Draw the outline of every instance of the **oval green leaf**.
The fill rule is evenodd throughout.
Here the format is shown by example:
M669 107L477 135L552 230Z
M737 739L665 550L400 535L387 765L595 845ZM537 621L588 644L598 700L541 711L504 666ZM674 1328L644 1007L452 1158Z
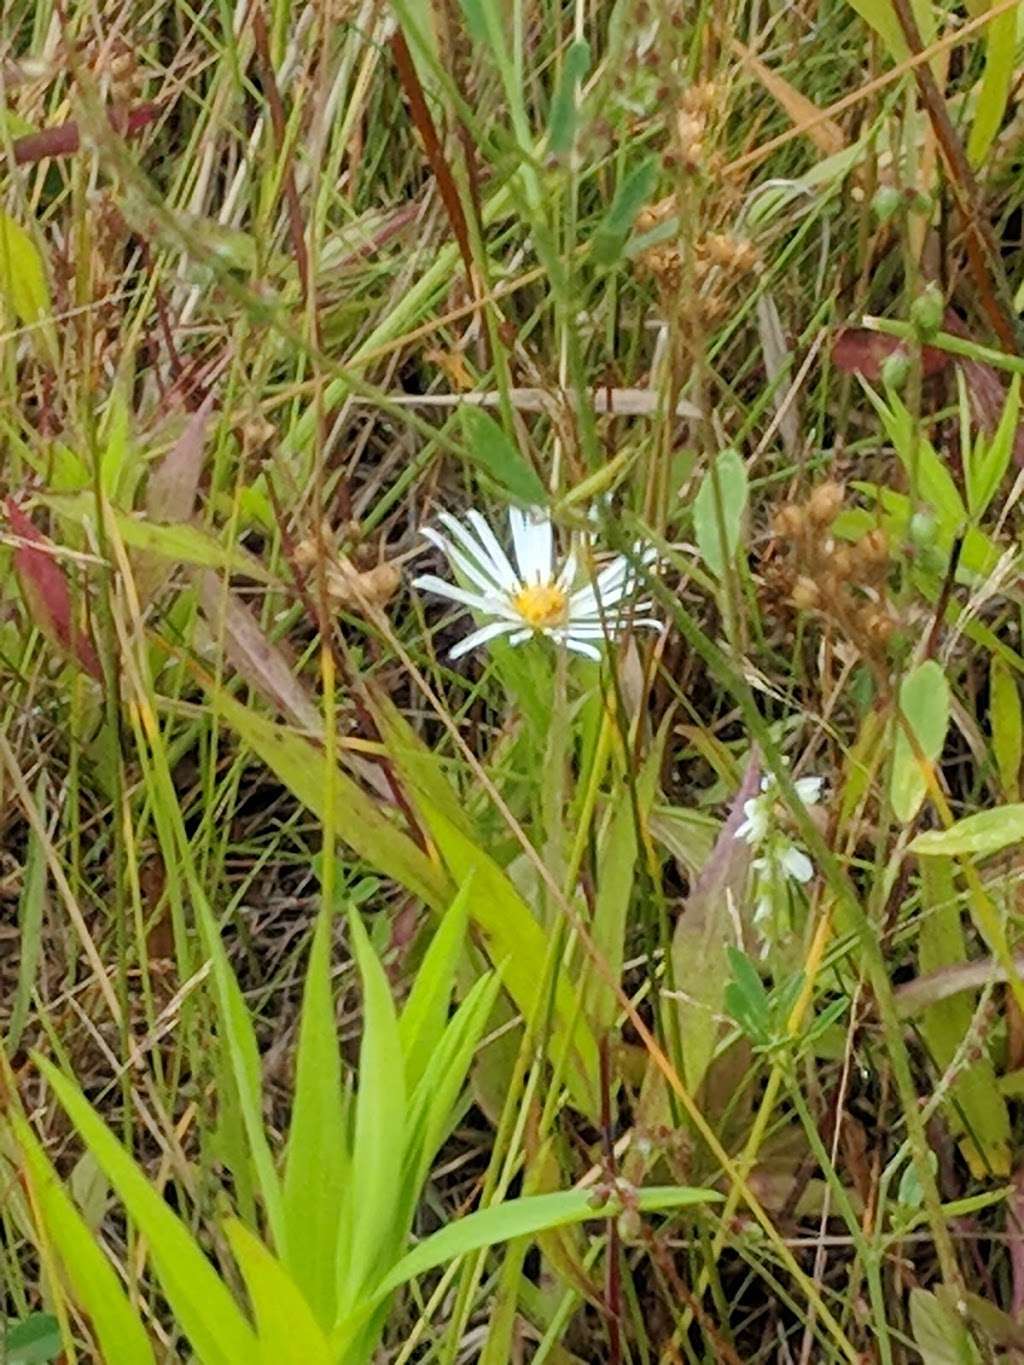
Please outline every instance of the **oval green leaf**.
M928 831L917 836L910 845L911 851L920 855L935 856L986 856L1000 851L1015 843L1024 842L1024 804L1013 804L977 813L956 823L947 830Z
M899 701L901 716L897 726L890 790L890 798L894 813L903 823L912 820L921 806L928 788L928 767L936 761L942 751L949 719L950 700L948 684L941 666L935 660L927 660L905 677L900 688ZM908 728L915 740L912 745Z

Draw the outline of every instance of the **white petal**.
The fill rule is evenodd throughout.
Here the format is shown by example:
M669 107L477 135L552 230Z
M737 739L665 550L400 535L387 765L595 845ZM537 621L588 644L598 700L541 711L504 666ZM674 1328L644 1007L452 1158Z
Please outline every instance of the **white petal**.
M413 586L421 590L426 591L484 613L499 616L507 620L514 620L517 624L520 618L499 598L465 590L434 575L429 574L420 576L413 580Z
M465 578L487 594L495 594L501 591L500 584L487 572L446 537L431 528L423 528L421 534L444 553L452 564L456 566Z
M743 811L745 818L736 831L735 837L744 839L750 845L758 845L763 839L768 829L768 814L764 807L763 801L759 798L752 798L744 802Z
M781 866L788 876L801 884L805 884L811 880L814 874L814 867L808 856L801 850L794 845L788 845L780 855L779 860Z
M509 526L512 538L514 558L519 580L524 583L531 582L527 572L528 566L528 559L526 541L527 535L525 514L518 507L510 507L508 511Z
M473 632L455 645L449 652L450 660L456 660L480 645L503 634L507 634L515 629L514 623L510 621L499 621L490 623Z
M522 512L514 507L509 509L509 519L517 564L521 580L529 585L550 582L552 574L553 532L550 519L541 511Z
M596 647L572 636L566 636L560 641L567 650L581 655L594 661L600 662L601 654Z
M550 519L542 513L536 516L528 514L532 562L531 563L532 581L538 583L550 583L553 577L553 528Z
M506 591L513 590L519 585L505 554L480 514L470 514L473 525L479 534L479 538L456 518L447 513L440 513L438 519L466 554L497 584Z
M577 558L574 550L571 548L557 578L557 587L564 593L569 593L576 576L577 568Z
M477 510L470 510L467 514L467 518L475 529L481 544L489 555L499 581L504 588L513 592L519 585L519 581L505 552L491 527Z
M798 795L804 804L809 805L815 804L820 800L824 779L820 777L813 776L797 779L794 785Z

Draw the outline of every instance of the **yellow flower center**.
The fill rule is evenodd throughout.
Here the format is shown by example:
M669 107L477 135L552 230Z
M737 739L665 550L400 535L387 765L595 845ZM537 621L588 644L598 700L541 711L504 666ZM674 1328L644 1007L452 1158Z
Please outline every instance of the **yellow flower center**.
M512 596L512 605L528 625L535 629L555 626L563 623L566 617L567 595L552 582L525 587Z

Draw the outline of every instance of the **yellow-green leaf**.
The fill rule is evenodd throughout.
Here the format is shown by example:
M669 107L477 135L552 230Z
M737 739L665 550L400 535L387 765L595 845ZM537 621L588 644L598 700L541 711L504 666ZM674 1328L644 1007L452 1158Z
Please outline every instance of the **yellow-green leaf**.
M42 256L31 236L9 215L0 208L0 289L13 313L22 324L30 326L51 315L50 295Z
M900 821L909 822L916 814L928 790L928 766L935 762L942 750L948 725L950 701L948 684L941 666L934 660L926 660L903 679L899 694L899 710L890 787L890 797L894 813Z
M1002 659L993 658L990 665L990 718L993 750L1003 792L1009 801L1015 801L1020 795L1020 771L1022 760L1022 712L1018 686L1009 667Z
M985 67L978 91L973 122L968 142L967 153L972 165L977 166L983 161L1002 123L1010 93L1014 67L1017 32L1017 8L1011 8L990 21L986 31ZM988 6L971 4L967 7L973 12L983 12Z
M257 1326L259 1365L282 1365L286 1362L300 1362L304 1365L335 1365L336 1359L327 1338L318 1325L308 1304L284 1267L258 1238L238 1220L232 1220L225 1226L231 1248L245 1281Z

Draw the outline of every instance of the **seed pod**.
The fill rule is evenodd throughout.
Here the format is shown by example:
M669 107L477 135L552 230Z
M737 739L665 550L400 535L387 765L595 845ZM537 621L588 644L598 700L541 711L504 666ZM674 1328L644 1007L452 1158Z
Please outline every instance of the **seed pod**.
M801 610L811 610L819 604L820 594L818 585L814 580L806 576L799 576L795 583L790 594L790 599L793 605Z
M807 503L807 513L814 524L821 527L830 525L842 508L844 493L843 486L837 482L831 481L821 485L812 492Z

